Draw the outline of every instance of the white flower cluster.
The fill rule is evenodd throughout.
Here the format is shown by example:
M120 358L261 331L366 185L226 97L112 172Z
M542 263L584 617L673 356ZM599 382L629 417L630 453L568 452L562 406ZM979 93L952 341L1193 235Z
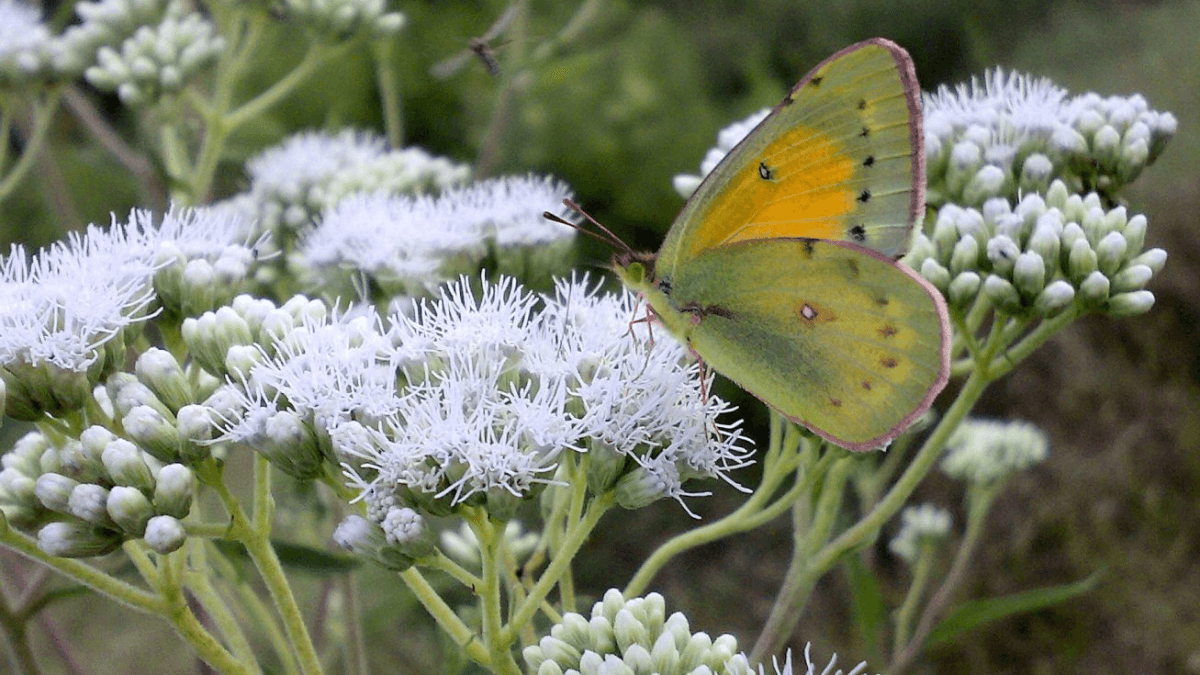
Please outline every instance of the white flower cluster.
M1099 194L1070 194L1065 184L1056 180L1043 195L1029 193L1015 205L1005 198L991 198L978 209L948 204L939 209L931 234L919 233L904 262L917 269L945 295L952 309L969 309L981 295L999 311L1010 314L1033 313L1050 316L1076 301L1085 310L1103 311L1118 317L1148 312L1155 296L1144 287L1166 262L1166 252L1156 248L1144 250L1147 221L1143 214L1130 217L1124 207L1106 209Z
M363 273L389 297L425 295L432 287L463 274L475 274L488 256L495 260L497 272L527 279L535 274L546 275L568 269L575 229L542 218L546 210L569 216L561 202L572 195L568 187L553 179L530 176L491 179L444 191L440 196L407 197L384 194L361 194L346 199L324 212L317 227L302 237L294 264L312 284L327 290L347 289Z
M526 647L523 654L530 675L578 675L586 673L609 673L615 675L635 675L641 673L655 673L661 675L753 675L754 671L744 654L738 653L737 638L727 634L714 639L704 632L693 633L685 616L678 612L666 616L664 598L658 592L627 600L616 589L611 589L593 606L590 617L568 612L537 645Z
M89 83L101 90L116 92L123 103L132 106L152 104L164 96L178 93L189 80L215 62L225 46L224 38L216 34L214 25L195 12L181 16L167 16L158 24L141 26L117 48L102 45L97 53L97 65L87 68L84 75Z
M294 19L306 28L326 37L334 39L347 39L357 35L365 35L371 38L386 38L398 32L405 24L405 16L398 12L387 12L387 0L284 0L283 9L288 17Z
M259 231L273 232L281 249L289 249L296 233L312 226L315 216L351 195L361 192L397 194L419 194L439 191L460 184L469 177L469 168L415 148L388 151L385 139L371 133L344 130L339 133L307 132L298 133L252 158L245 164L250 182L250 190L222 203L221 208L231 210L258 224Z
M127 539L143 539L153 550L165 554L180 548L187 536L182 520L190 513L196 481L190 469L179 463L165 463L102 426L91 426L76 439L69 439L57 444L38 431L24 435L3 458L0 473L0 510L9 523L26 530L37 530L39 547L50 555L65 557L88 557L110 552Z
M901 529L889 544L889 550L910 565L915 565L924 547L936 544L944 539L949 535L951 524L951 513L933 504L924 504L913 507L906 507L901 514Z
M997 69L953 89L943 86L938 92L924 96L924 117L928 181L927 202L934 207L947 203L976 207L993 197L1017 198L1018 192L1042 192L1055 180L1063 180L1072 192L1098 191L1110 195L1136 178L1146 166L1154 162L1177 129L1175 116L1151 110L1142 95L1101 97L1093 92L1068 99L1067 92L1047 79Z
M0 91L18 87L28 81L46 74L51 65L52 35L42 22L38 8L30 3L17 0L0 0Z
M640 675L647 672L662 675L756 675L755 671L743 653L737 653L737 638L727 634L714 639L704 632L693 633L685 616L678 612L666 617L664 599L658 592L627 600L616 589L609 589L593 607L590 618L576 613L566 613L536 645L525 648L523 654L529 675ZM800 675L801 671L794 670L790 650L783 665L773 664L776 675ZM807 645L804 654L807 675L814 675L818 672L810 657L811 645ZM834 655L828 665L820 671L821 675L842 675L842 670L834 670L838 658ZM867 669L864 661L846 675L861 675ZM760 665L756 674L763 675L765 671Z
M45 412L57 413L83 406L97 383L125 363L125 331L163 309L175 313L188 309L207 309L251 275L253 246L245 244L240 223L202 210L171 210L157 225L148 211L134 211L127 223L115 223L107 230L94 226L30 257L22 247L14 246L8 256L0 261L0 375L6 384L6 414L25 420L36 420Z
M75 4L75 12L82 19L80 23L69 27L56 39L52 48L56 67L61 72L71 77L77 76L96 63L98 52L103 48L115 48L141 28L156 25L166 17L180 18L186 14L187 10L183 3L175 0L84 0Z
M993 484L1017 472L1028 468L1044 460L1048 453L1049 443L1046 434L1032 424L1021 422L1006 422L972 419L967 419L955 430L947 444L949 450L941 465L943 471L953 478L983 484Z
M509 517L514 506L556 479L562 452L587 452L589 485L595 490L615 490L618 502L633 509L660 498L685 498L684 482L696 478L722 478L750 462L739 422L718 424L716 417L732 409L718 397L702 397L698 370L678 343L661 342L647 355L643 342L628 333L636 302L632 295L602 295L582 282L560 284L556 298L532 296L507 278L474 291L466 278L444 289L438 301L416 303L408 315L393 314L385 321L371 311L341 314L326 311L323 304L298 298L279 310L266 301L237 298L231 307L185 322L182 335L199 363L230 382L207 400L213 419L223 420L221 440L247 443L292 475L307 479L324 474L333 460L340 461L350 482L367 500L369 521L383 528L393 510L410 506L423 513L445 514L462 504L487 505L495 517Z
M700 166L700 171L699 175L683 174L676 175L673 180L674 189L685 199L690 197L704 179L729 152L770 114L771 109L765 108L720 130L717 137L717 145L707 151L706 155Z

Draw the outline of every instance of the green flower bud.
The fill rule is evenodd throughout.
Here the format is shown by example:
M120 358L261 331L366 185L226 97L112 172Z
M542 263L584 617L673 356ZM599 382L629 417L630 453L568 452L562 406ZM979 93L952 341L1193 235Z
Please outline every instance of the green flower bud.
M644 507L667 496L667 486L661 477L649 471L644 467L638 466L624 474L614 489L617 504L627 509L636 509Z
M986 200L1000 195L1006 192L1011 181L1007 173L999 167L989 164L980 168L964 187L962 191L962 203L972 206L982 205Z
M955 247L951 256L949 272L951 276L956 276L962 272L978 269L980 246L976 239L968 236L959 240Z
M135 371L139 380L153 391L156 396L173 412L194 401L192 388L179 363L171 353L157 348L151 348L138 357L135 367Z
M154 477L150 468L144 460L142 451L129 441L122 439L117 439L107 445L102 454L102 461L114 485L127 486L148 491L154 489Z
M983 165L983 154L979 145L966 140L956 143L951 152L946 172L946 192L951 195L959 195Z
M1089 206L1085 204L1085 212L1083 217L1080 221L1080 226L1090 242L1098 242L1108 231L1105 227L1105 219L1106 213L1098 204Z
M1108 313L1117 318L1132 316L1144 313L1150 310L1155 302L1155 298L1152 292L1144 290L1130 292L1113 295L1108 301Z
M178 435L180 456L186 462L197 462L210 455L210 443L216 435L216 425L211 409L204 405L191 404L183 407L178 411L176 428Z
M1015 263L1021 252L1019 247L1012 239L1005 235L997 235L989 240L987 247L987 256L996 274L1006 277L1011 276Z
M948 204L942 207L934 224L932 240L936 247L938 259L948 260L952 251L960 239L960 235L955 221L963 210L955 204Z
M289 411L280 411L270 416L265 424L263 441L254 447L272 462L275 466L289 475L301 480L307 480L321 476L324 461L315 432L311 426L294 413Z
M649 643L650 637L649 632L630 610L623 608L617 612L613 625L618 647L622 652L627 652L632 645Z
M1099 271L1095 271L1088 275L1079 285L1079 296L1081 301L1090 306L1095 306L1108 299L1110 288L1109 278Z
M1123 145L1117 162L1116 173L1119 180L1124 183L1128 183L1137 178L1145 167L1149 159L1150 152L1148 140L1139 139L1133 142Z
M116 486L109 493L106 505L106 510L111 518L125 533L134 537L141 537L145 531L148 521L154 514L150 502L141 491L135 488L126 486Z
M665 631L655 642L651 651L651 657L653 664L653 672L666 673L676 672L679 664L679 654L675 646L675 635ZM672 616L683 616L679 613Z
M1067 306L1075 299L1075 289L1067 281L1057 280L1048 285L1036 299L1034 305L1036 310L1043 316L1048 316Z
M261 363L266 358L257 346L251 345L233 345L228 351L224 362L225 370L236 381L247 381L253 368Z
M950 274L948 270L932 258L927 258L922 263L920 271L922 276L935 286L940 291L945 292L949 285L950 279Z
M68 510L71 514L84 521L93 525L104 527L111 527L115 525L107 511L106 506L109 490L102 486L90 483L80 483L73 489L68 501Z
M1120 133L1113 127L1107 124L1098 129L1092 139L1092 154L1099 166L1107 171L1115 171L1118 165L1120 154Z
M64 514L70 514L69 501L72 491L81 483L70 478L57 473L44 473L37 478L34 490L37 498L46 509Z
M1150 268L1154 274L1159 273L1165 265L1167 254L1165 250L1157 248L1144 251L1129 261L1129 265L1143 265Z
M1127 243L1123 235L1114 231L1104 236L1096 246L1095 251L1099 270L1108 276L1113 276L1121 266L1127 250Z
M995 275L989 275L984 282L984 292L995 307L1000 311L1011 314L1019 311L1021 304L1020 297L1015 287L1009 281Z
M150 406L165 418L173 417L173 413L161 402L149 387L143 384L131 373L118 372L112 375L106 383L107 392L113 402L116 412L123 417L129 413L135 406Z
M1045 193L1045 201L1048 206L1052 208L1056 208L1066 213L1071 194L1062 180L1056 179L1049 186Z
M435 550L435 537L426 519L411 508L392 507L388 511L381 526L384 531L388 543L396 547L400 552L414 560L424 558L433 554Z
M127 435L138 443L153 457L163 462L173 462L179 458L179 446L178 433L172 421L167 419L155 409L145 405L135 407L126 414L122 421Z
M186 542L187 536L186 530L182 522L170 515L159 515L151 517L146 525L143 537L149 547L159 553L165 555L179 549Z
M1022 191L1031 192L1044 192L1048 186L1054 170L1053 162L1046 155L1039 153L1034 153L1025 158L1022 164L1021 173L1018 185Z
M1127 242L1129 252L1140 252L1144 246L1147 227L1147 220L1145 216L1141 214L1137 214L1128 220L1122 232Z
M193 499L195 488L195 482L191 469L181 464L170 464L161 468L158 472L153 497L154 510L160 514L172 516L179 519L183 519L189 514Z
M399 551L396 547L388 544L383 528L355 514L344 519L335 530L333 538L338 545L358 556L380 565L387 569L399 572L412 566L413 560Z
M1132 265L1123 269L1112 277L1111 289L1114 294L1135 291L1143 289L1153 276L1153 271L1146 265Z
M80 441L72 441L68 440L59 450L59 458L64 472L73 478L82 482L95 482L107 477L107 472L101 461L102 448L98 451L94 451L91 446Z
M1028 243L1028 250L1040 256L1047 269L1052 272L1058 269L1060 257L1061 236L1055 233L1053 226L1039 225L1035 229Z
M937 255L936 248L932 241L922 232L917 232L914 238L913 243L904 259L910 267L919 267L920 262L927 258L932 258Z
M1026 297L1032 298L1040 294L1044 287L1046 274L1045 264L1041 256L1033 252L1020 253L1017 259L1013 270L1012 277L1014 286Z
M38 545L41 550L51 556L73 558L97 556L106 554L116 549L123 541L122 537L113 530L93 526L82 522L69 521L48 523L38 531Z
M1090 275L1096 272L1098 267L1097 256L1088 243L1086 239L1080 239L1075 241L1069 253L1067 270L1072 281L1079 283Z
M956 277L949 285L947 297L951 305L960 308L964 308L968 306L975 300L982 283L981 277L975 272L964 272Z

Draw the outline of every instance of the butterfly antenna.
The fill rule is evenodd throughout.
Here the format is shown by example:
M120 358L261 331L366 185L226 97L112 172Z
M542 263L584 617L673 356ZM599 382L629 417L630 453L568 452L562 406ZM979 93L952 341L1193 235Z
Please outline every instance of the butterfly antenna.
M582 233L595 238L622 252L632 252L631 248L610 230L601 224L584 211L578 204L569 199L564 199L563 204L583 217L595 227L598 231L589 230L548 211L543 212L543 217L549 220L563 224L573 228Z

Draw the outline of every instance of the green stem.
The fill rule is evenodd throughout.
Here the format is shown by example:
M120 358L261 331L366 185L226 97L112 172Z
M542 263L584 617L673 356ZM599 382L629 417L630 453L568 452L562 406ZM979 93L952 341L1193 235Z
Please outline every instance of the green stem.
M371 52L375 65L377 85L379 89L386 135L390 146L395 149L403 147L404 137L404 124L400 91L397 75L393 60L395 41L389 37L372 41Z
M165 615L166 607L164 600L159 594L146 591L110 576L92 567L77 560L50 556L41 551L34 539L11 528L0 515L0 543L25 557L47 566L78 583L133 609L150 614Z
M6 200L21 182L32 167L43 145L60 102L64 88L58 87L51 91L44 101L34 106L34 118L33 129L25 144L22 154L9 172L0 182L0 202ZM1 141L7 145L9 139L7 133ZM9 121L5 120L7 128ZM0 170L4 165L0 164Z
M213 585L211 576L206 573L187 573L187 588L209 615L231 651L240 662L253 669L254 675L261 675L262 671L257 662L252 646L226 601L217 591ZM208 570L204 542L194 541L188 544L193 547L190 552L193 557L192 562L197 570Z
M908 642L913 626L919 604L931 580L937 547L927 544L922 544L913 571L913 579L904 600L897 611L895 622L896 627L893 644L893 653L898 653ZM897 672L889 669L889 673Z
M477 639L473 631L462 621L416 568L410 568L398 574L413 594L456 645L463 649L467 657L478 664L488 666L490 662L488 652Z
M1004 365L992 366L991 371L994 379L1004 376L1014 368L1020 362L1054 335L1072 322L1081 314L1077 305L1073 305L1061 313L1050 318L1043 320L1038 326L1005 352Z
M503 633L502 599L499 569L502 563L501 549L503 540L503 525L492 523L484 511L471 510L468 519L479 543L482 573L482 586L475 590L480 599L482 619L482 638L489 657L490 667L493 672L509 675L517 675L519 670L510 649L511 641L505 639Z
M884 524L897 513L940 456L952 432L958 427L992 380L984 366L980 366L965 382L958 397L894 485L865 517L815 553L806 563L804 573L796 575L785 583L780 593L780 598L751 654L751 662L762 662L766 655L778 653L798 622L804 606L817 580L831 569L842 556L873 541ZM984 363L989 363L1000 346L999 337L1000 326L997 322L981 355Z
M8 647L9 661L15 668L15 675L38 675L41 671L31 647L27 628L30 617L22 611L10 607L6 596L0 592L0 630L3 634L4 642Z
M593 499L581 520L567 532L560 548L556 551L550 564L526 597L513 613L504 632L504 642L510 644L522 627L531 621L538 608L561 578L569 569L572 561L600 519L613 505L615 501L614 493L610 491Z

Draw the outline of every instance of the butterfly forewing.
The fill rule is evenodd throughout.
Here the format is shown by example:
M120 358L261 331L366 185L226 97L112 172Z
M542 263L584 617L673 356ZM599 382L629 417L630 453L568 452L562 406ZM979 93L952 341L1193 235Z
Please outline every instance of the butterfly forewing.
M786 237L806 237L853 242L893 258L904 253L912 227L923 210L924 169L919 94L911 61L903 50L888 41L878 39L857 44L834 55L814 69L756 129L724 159L698 189L675 222L659 254L659 269L667 274L708 249L740 241Z
M716 370L789 417L838 444L854 450L873 449L890 441L927 409L949 375L949 326L944 304L936 300L937 291L915 273L879 254L849 243L796 239L747 240L703 252L672 280L671 302L676 308L699 318L687 336L691 347Z

